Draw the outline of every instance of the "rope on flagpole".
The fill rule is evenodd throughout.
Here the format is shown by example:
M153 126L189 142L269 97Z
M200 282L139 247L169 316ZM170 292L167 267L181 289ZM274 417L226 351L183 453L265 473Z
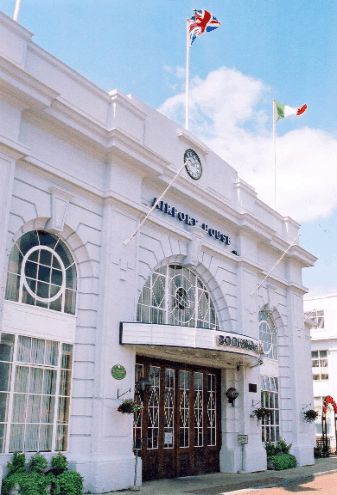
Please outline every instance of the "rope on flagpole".
M129 238L123 241L123 245L127 246L129 243L139 231L146 221L150 215L155 209L159 203L163 198L174 182L180 174L184 167L185 167L185 163L183 163L183 164L179 169L165 189L162 194L158 197L153 205L144 218L133 233Z
M185 129L188 130L189 128L189 82L190 74L189 76L190 70L190 48L189 27L188 20L186 20L186 54L185 75Z
M13 20L17 22L18 20L20 9L21 4L21 0L16 0L14 12L13 16Z
M298 234L296 237L287 248L287 249L283 251L281 256L278 259L264 278L254 291L251 292L250 295L251 296L255 295L263 284L270 276L274 270L279 264L283 259L292 247L298 243Z
M272 102L272 122L273 120L272 129L273 146L274 164L274 209L276 209L276 204L277 184L276 186L277 178L277 170L276 149L276 114L275 109L276 103L274 99Z

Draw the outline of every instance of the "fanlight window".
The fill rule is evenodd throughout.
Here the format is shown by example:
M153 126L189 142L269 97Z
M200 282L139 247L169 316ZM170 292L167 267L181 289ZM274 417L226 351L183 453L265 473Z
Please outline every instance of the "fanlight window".
M215 309L209 293L205 285L197 275L191 269L177 265L168 265L158 269L147 279L139 299L138 305L137 320L144 323L167 324L194 327L213 329L219 329L218 321Z
M75 314L76 288L76 269L74 261L66 245L56 236L44 231L31 231L22 236L15 244L10 254L6 293L6 299L72 314Z
M262 344L265 357L272 359L277 359L277 334L275 325L270 313L270 311L262 310L259 314L259 337Z

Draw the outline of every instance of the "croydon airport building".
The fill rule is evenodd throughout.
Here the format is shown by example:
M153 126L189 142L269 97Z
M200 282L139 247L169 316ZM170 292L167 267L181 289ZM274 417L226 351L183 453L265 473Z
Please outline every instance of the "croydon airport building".
M13 452L42 453L64 452L73 466L85 477L85 489L96 493L133 486L136 461L136 481L218 472L257 471L267 469L264 442L283 438L290 443L300 465L313 463L313 426L303 421L302 409L313 400L309 333L304 327L302 269L315 263L315 257L293 242L300 228L290 217L284 217L259 200L253 188L239 178L237 171L190 133L147 105L117 91L105 92L34 43L30 32L6 16L0 13L0 194L0 466L4 469ZM269 410L268 416L259 421L255 411L262 407ZM181 168L181 172L163 198L159 197ZM140 229L140 223L153 205L157 206ZM288 251L269 276L265 278L284 252Z

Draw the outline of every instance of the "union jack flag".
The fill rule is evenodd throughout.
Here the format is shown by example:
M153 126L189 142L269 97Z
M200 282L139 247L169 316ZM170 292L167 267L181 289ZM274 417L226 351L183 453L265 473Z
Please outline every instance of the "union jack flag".
M207 32L217 29L221 24L209 11L205 10L194 10L194 14L191 18L187 20L188 24L188 28L190 43L190 47L196 38L196 37L200 36Z

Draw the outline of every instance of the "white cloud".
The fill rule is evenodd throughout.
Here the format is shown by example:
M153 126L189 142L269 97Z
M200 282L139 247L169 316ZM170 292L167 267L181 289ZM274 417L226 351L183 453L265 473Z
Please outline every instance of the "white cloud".
M242 178L255 187L261 199L273 206L274 200L274 161L271 131L271 97L269 88L261 81L250 77L236 70L223 67L209 73L205 79L196 78L191 82L190 99L190 129L236 169ZM307 221L326 216L335 208L337 195L337 140L334 135L318 129L308 128L296 128L296 118L293 118L295 129L277 138L277 208L282 214L290 216L299 221ZM184 93L179 93L165 101L159 110L174 120L183 122L184 106Z

